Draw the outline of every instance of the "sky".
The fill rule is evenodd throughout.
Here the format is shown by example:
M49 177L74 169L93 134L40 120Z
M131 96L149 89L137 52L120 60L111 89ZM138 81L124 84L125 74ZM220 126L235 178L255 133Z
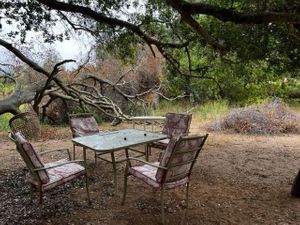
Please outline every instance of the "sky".
M43 43L42 41L41 34L36 32L28 32L26 42L27 40L27 44L21 46L25 49L20 49L25 55L33 60L38 62L46 57L46 50L52 49L59 55L62 60L69 59L75 59L78 64L87 56L87 52L91 49L94 44L94 39L90 35L86 34L81 34L79 37L76 33L71 34L70 40L65 40L61 42L56 40L53 44ZM13 29L13 25L9 25L2 21L2 28L0 31L0 38L8 42L13 43L17 47L21 45L19 40L14 39L7 37L7 33ZM14 63L15 59L14 55L4 48L5 47L0 46L0 63ZM76 63L70 63L65 65L67 69L72 69L76 68ZM63 25L59 25L56 29L60 30L65 28L59 27Z
M30 45L26 47L33 52L29 55L33 57L36 55L35 59L39 60L39 59L43 58L43 52L45 52L45 48L48 49L53 49L60 54L62 60L69 59L75 59L79 64L86 58L89 51L95 44L94 40L88 33L83 33L79 36L71 29L71 39L61 42L57 41L51 45L43 43L42 42L41 34L34 32L27 32L27 36L30 43L36 43ZM133 0L127 0L131 3L129 8L125 8L119 13L115 11L115 16L122 19L126 20L127 14L138 12L140 13L145 10L143 4L139 5L133 4ZM16 28L16 24L8 25L3 16L1 22L2 28L0 31L0 37L7 41L11 43L18 43L18 40L13 40L7 39L6 34L12 30ZM0 45L0 63L2 63L13 58L9 52ZM59 31L67 29L65 24L61 22L51 29L55 31ZM65 65L67 69L72 69L76 67L75 63ZM36 42L41 42L40 46Z

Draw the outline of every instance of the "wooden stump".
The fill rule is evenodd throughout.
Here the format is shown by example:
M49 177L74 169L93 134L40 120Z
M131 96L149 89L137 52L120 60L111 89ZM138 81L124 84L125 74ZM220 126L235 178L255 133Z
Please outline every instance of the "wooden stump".
M298 172L298 173L294 180L291 192L292 195L296 197L300 198L300 168Z

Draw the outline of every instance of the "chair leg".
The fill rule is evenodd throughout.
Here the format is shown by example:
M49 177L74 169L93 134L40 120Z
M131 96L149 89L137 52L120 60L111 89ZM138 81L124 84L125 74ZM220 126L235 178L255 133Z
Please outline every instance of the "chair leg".
M87 163L86 160L87 160L86 157L86 149L84 146L83 151L83 155L84 165L85 171L86 187L87 195L89 204L91 204L89 192L88 179Z
M188 210L189 194L189 182L187 182L186 189L186 210Z
M124 205L127 192L127 184L128 170L128 161L126 164L124 176L124 187L122 200L121 205Z
M151 155L152 153L151 149L151 145L148 145L148 155Z
M75 144L73 144L73 159L74 161L76 157L75 152Z
M41 185L38 189L38 194L39 204L42 204L43 202L43 194Z
M118 192L117 191L117 173L116 164L114 152L111 152L111 159L113 167L113 175L114 189L114 193Z
M164 203L164 193L165 189L163 184L160 189L160 193L161 209L161 221L163 225L167 224L166 223L165 218Z
M185 198L186 202L186 209L184 211L181 221L181 225L183 225L187 217L188 206L189 196L189 182L187 182L186 187L186 191L185 195L186 194Z
M95 150L94 152L94 158L95 164L94 162L95 166L96 168L97 160L97 154Z
M89 191L89 187L88 176L86 172L85 177L86 189L88 201L89 204L91 204L90 196Z

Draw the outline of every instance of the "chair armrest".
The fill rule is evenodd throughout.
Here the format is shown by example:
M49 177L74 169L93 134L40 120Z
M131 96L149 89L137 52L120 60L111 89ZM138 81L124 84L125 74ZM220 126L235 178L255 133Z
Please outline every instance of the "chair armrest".
M129 156L127 160L129 161L132 160L141 162L147 165L161 169L168 170L168 168L157 165L155 165L153 164L138 158L130 157Z
M83 160L73 160L71 161L63 162L59 164L53 165L54 166L41 167L33 169L33 171L40 171L49 169L62 166L63 165L74 163L76 163L81 162L81 163L85 161Z
M40 155L43 155L57 151L67 151L68 157L69 155L69 159L71 159L71 157L70 152L68 148L61 148L57 149L53 149L40 152Z

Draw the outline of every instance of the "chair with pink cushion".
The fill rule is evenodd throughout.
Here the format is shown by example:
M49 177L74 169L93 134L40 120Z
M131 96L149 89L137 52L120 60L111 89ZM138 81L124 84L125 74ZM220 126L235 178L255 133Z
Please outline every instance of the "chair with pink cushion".
M165 189L174 188L185 185L186 187L186 207L185 216L188 208L188 196L190 179L193 166L209 134L202 136L191 136L187 137L177 136L171 138L163 155L159 162L150 163L137 158L128 157L125 173L124 184L124 190L122 202L122 206L124 204L127 191L127 177L131 175L141 180L155 189L160 189L161 205L161 213L162 223L165 224L164 207L164 193ZM137 161L143 163L142 165L132 166L132 161Z
M189 134L189 130L192 118L192 114L187 114L171 113L167 113L165 117L166 117L163 127L162 133L167 135L169 137L166 139L154 142L150 144L148 144L148 149L149 153L151 152L151 148L157 148L155 149L165 150L171 138L175 136L186 136Z
M69 125L72 132L72 134L73 138L78 137L91 135L100 133L97 122L92 113L81 113L79 114L69 114ZM76 146L73 142L73 159L75 159L75 148ZM95 155L95 161L96 159L96 153Z
M43 203L43 193L47 191L74 179L81 177L85 177L86 183L86 189L88 201L90 202L88 183L88 179L85 167L80 165L84 160L78 160L70 161L70 153L68 149L57 149L53 150L45 151L41 153L37 152L29 141L23 136L21 132L16 131L10 133L10 138L16 145L17 150L23 159L27 166L29 170L30 174L28 181L31 185L38 193L39 203ZM47 163L43 163L43 162L40 156L54 151L67 151L69 160L65 159L60 160L53 162Z

